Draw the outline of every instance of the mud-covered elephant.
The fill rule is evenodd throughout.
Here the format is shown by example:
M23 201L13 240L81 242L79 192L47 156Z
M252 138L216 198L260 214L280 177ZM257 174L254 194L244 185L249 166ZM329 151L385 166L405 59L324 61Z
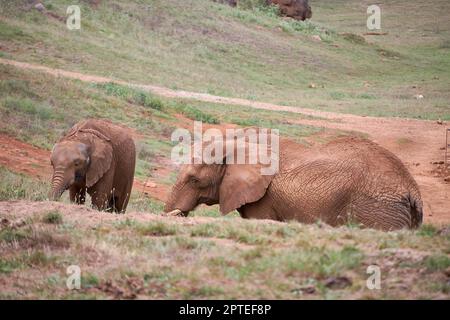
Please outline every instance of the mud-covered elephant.
M71 128L69 132L56 143L51 154L51 164L53 168L50 197L53 201L59 199L63 192L69 188L71 201L81 205L85 202L86 192L91 196L92 205L99 210L125 212L130 197L133 181L136 157L135 146L132 138L126 130L108 121L89 119L78 123Z
M354 137L342 137L323 145L314 147L307 147L285 139L279 139L279 171L272 175L262 175L259 164L217 164L183 164L163 211L172 214L186 215L200 204L219 204L222 214L226 214L236 209L243 218L270 219L281 221L295 220L305 223L313 223L320 220L334 226L350 223L356 223L366 227L387 230L418 227L422 221L422 202L418 186L408 171L399 159L389 151L370 141ZM234 153L240 148L235 145Z

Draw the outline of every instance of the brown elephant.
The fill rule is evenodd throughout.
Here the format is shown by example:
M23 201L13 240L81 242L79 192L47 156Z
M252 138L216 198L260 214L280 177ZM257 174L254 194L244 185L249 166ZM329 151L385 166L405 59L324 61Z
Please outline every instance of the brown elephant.
M305 223L313 223L320 220L334 226L350 223L357 223L365 227L387 230L418 227L422 221L422 204L421 197L417 184L400 160L389 151L370 141L354 137L344 137L317 147L307 147L285 139L280 139L279 148L279 171L272 175L262 175L259 164L217 164L183 164L165 207L165 213L186 215L198 205L203 203L208 205L219 204L222 214L226 214L236 209L243 218L270 219L281 221L295 220Z
M267 0L268 3L272 3L278 5L280 10L281 14L298 20L304 20L312 18L312 11L310 6L307 0Z
M69 189L71 201L82 205L85 201L86 191L91 197L93 206L99 210L103 210L119 212L125 212L130 197L133 181L136 158L135 145L131 136L122 128L108 121L89 119L78 123L63 137L55 144L51 156L51 163L53 167L52 187L50 195L51 200L58 200L65 190Z

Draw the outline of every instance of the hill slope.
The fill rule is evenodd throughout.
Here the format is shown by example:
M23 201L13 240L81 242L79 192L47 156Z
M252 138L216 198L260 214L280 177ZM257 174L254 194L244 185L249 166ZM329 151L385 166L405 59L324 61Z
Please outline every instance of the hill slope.
M288 298L449 298L450 292L449 185L435 163L443 160L443 127L434 120L450 120L450 45L449 1L380 1L385 36L364 36L368 0L311 0L314 13L312 21L304 23L278 17L269 11L235 9L206 0L165 0L102 1L97 7L88 0L44 0L47 16L30 7L27 0L14 1L0 0L0 55L1 60L0 73L0 298ZM177 127L192 129L193 120L203 121L205 128L260 126L280 129L281 134L310 147L341 135L362 135L379 143L399 156L418 181L424 198L425 223L419 230L384 233L351 225L333 229L319 222L313 225L243 220L235 213L222 217L215 206L198 208L189 218L161 217L162 203L178 171L170 161L171 133ZM97 212L85 206L69 206L67 196L59 203L46 202L50 176L49 153L56 139L77 121L90 117L110 119L132 133L138 147L135 186L126 215ZM68 5L79 4L82 10L82 30L69 32L62 21ZM82 274L82 290L72 292L65 287L68 265L80 265ZM381 266L381 290L369 290L366 285L368 265ZM51 68L77 72L76 77L66 77ZM50 69L32 68L9 61L27 62ZM151 85L136 88L127 84Z
M98 6L91 6L85 1L79 1L82 11L82 30L70 32L61 21L42 14L33 9L24 10L26 1L1 2L0 21L0 54L4 57L129 81L156 84L172 88L254 99L282 104L371 115L388 115L430 118L449 117L448 94L450 61L449 54L450 28L446 13L450 10L448 1L436 0L427 5L420 1L381 2L383 27L389 34L386 38L362 37L367 16L365 12L369 1L312 1L314 14L312 22L299 22L274 16L263 11L250 11L235 9L206 0L180 0L150 1L104 1ZM65 9L74 1L45 1L48 10L61 17L65 17ZM425 95L426 101L416 102L413 97L416 93ZM317 85L316 89L308 88L311 83ZM417 18L418 11L427 13ZM314 35L323 39L318 42ZM410 23L416 23L413 30Z

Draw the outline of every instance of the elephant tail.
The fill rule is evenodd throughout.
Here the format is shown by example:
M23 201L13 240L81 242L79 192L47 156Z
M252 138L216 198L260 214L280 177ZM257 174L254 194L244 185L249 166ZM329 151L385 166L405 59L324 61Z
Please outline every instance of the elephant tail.
M423 219L423 204L420 195L416 195L410 194L409 197L410 206L411 222L411 228L415 229L419 227L422 223Z

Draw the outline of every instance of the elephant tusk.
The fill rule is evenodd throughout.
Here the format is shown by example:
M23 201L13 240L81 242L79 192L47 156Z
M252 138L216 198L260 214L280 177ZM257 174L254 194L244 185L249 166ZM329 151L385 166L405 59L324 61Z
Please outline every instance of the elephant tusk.
M183 212L181 210L177 209L171 211L163 214L166 216L179 216L183 214Z

